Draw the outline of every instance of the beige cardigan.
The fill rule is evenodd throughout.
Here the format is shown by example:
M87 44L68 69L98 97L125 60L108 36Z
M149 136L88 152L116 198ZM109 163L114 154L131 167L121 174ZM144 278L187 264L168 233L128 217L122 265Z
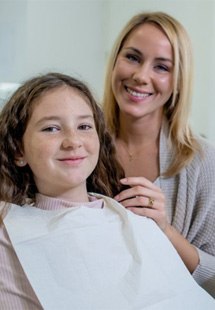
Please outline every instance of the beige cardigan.
M203 157L198 153L190 164L183 169L177 176L169 178L159 178L161 188L165 194L167 202L167 211L170 223L193 245L199 250L200 262L193 274L194 279L215 298L215 147L211 145L203 138L197 137L203 151ZM171 149L168 145L167 138L168 128L164 123L160 137L160 175L164 172L170 164L173 153Z

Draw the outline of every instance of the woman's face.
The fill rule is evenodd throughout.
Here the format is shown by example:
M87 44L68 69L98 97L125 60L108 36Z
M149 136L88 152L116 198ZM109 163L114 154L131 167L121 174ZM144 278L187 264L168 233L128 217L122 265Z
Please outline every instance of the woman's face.
M62 87L57 89L49 91L35 102L32 115L28 123L23 139L24 150L21 159L29 165L33 173L36 184L39 192L45 195L49 196L69 198L74 191L80 198L86 193L86 180L92 172L97 164L100 144L94 121L93 113L89 105L77 91L68 87Z
M148 23L141 25L132 32L125 41L119 54L116 61L112 76L112 89L120 110L121 115L125 114L131 117L138 118L149 116L162 115L163 107L170 97L173 90L173 70L174 64L172 47L166 35L156 26L152 24Z

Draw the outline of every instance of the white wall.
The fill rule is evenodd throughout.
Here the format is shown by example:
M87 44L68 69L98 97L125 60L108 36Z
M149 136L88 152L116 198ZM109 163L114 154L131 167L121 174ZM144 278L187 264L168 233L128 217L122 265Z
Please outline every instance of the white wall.
M26 46L26 30L27 32L26 24L27 8L26 1L22 1L0 0L0 82L17 82L21 77L21 72L25 70Z
M28 4L27 37L27 49L29 57L27 57L27 69L26 73L30 74L33 68L33 73L38 72L38 65L41 71L54 70L58 70L66 73L75 75L89 82L95 90L99 91L102 87L102 74L101 69L104 62L104 54L103 49L105 42L103 24L105 12L104 2L100 1L71 1L60 0L56 1L32 1Z
M103 68L105 59L104 52L105 38L104 34L105 30L103 21L105 17L105 11L106 1L94 0L0 0L0 35L1 39L0 52L0 82L20 82L33 75L50 71L59 71L79 77L86 81L97 94L101 94L103 75L101 68Z
M11 82L18 83L35 74L51 71L59 71L77 76L88 82L98 98L102 97L104 74L107 56L118 33L131 16L143 10L161 10L171 14L183 23L191 37L193 43L195 60L195 80L192 116L191 121L195 130L208 137L210 141L215 142L215 103L213 99L213 91L215 87L215 80L213 76L215 69L215 0L0 0L0 82Z

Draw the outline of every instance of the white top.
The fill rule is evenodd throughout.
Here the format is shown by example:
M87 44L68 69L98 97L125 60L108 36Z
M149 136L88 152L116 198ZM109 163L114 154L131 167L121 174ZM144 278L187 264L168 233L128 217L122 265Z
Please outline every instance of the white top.
M99 200L100 207L91 209L84 204L71 208L65 207L51 211L37 208L30 206L20 207L13 204L5 218L4 223L15 251L31 285L40 303L45 310L131 310L136 309L159 310L204 309L211 310L215 308L215 300L197 285L185 267L172 245L156 224L152 220L138 216L127 210L113 199L98 195L103 200ZM31 306L19 309L35 309Z

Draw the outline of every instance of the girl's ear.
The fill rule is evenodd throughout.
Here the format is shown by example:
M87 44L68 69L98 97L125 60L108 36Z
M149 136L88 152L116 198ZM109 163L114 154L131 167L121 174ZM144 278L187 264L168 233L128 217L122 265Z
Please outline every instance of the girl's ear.
M20 167L23 167L27 165L27 163L23 156L19 156L15 158L15 164Z

